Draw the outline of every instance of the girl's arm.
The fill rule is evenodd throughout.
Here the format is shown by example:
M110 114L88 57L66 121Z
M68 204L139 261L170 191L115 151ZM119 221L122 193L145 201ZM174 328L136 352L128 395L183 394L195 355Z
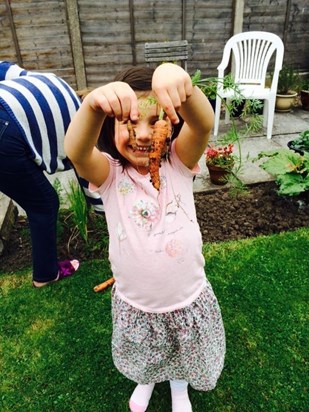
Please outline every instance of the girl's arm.
M83 101L81 106L71 122L66 134L64 146L67 155L74 165L79 175L99 187L106 179L109 173L109 163L106 157L101 154L99 150L95 147L105 118L108 116L115 116L119 121L128 119L137 120L138 115L137 104L137 98L134 92L128 84L121 82L113 82L95 89L87 95Z
M159 66L154 72L152 86L155 93L160 104L173 123L178 123L177 111L183 117L184 124L176 141L176 151L179 157L186 166L191 169L196 165L203 153L207 145L213 125L214 117L213 110L207 98L201 90L197 87L193 87L191 79L188 73L179 66L170 63L166 63Z

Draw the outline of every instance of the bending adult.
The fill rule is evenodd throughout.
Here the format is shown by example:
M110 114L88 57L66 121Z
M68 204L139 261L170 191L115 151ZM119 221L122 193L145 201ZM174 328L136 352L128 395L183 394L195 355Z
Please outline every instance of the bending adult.
M11 62L0 61L0 190L23 208L27 215L30 229L32 246L33 286L40 287L58 281L75 273L79 266L78 260L67 260L59 262L57 256L57 221L59 206L59 199L57 193L44 173L52 174L56 172L70 170L72 166L64 152L63 144L66 131L71 120L80 106L80 100L74 90L62 79L51 73L43 73L28 71Z

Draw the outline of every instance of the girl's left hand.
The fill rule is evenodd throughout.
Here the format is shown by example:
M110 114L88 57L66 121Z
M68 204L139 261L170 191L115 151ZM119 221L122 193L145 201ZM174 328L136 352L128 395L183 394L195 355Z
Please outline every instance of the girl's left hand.
M161 105L164 111L173 123L178 124L179 120L177 112L183 103L192 95L193 89L192 82L189 74L178 65L171 63L164 63L157 67L153 75L152 82L152 88L160 105Z

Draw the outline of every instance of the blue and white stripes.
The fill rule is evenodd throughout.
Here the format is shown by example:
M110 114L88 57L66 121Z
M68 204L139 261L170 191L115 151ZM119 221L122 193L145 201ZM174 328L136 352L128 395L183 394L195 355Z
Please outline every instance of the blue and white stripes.
M34 161L40 168L50 174L73 168L64 152L64 136L72 118L80 106L81 102L72 88L62 79L51 73L43 73L28 71L11 62L0 61L0 103L17 124L26 142L30 147ZM84 180L82 185L87 199L98 213L104 211L99 195L90 193L86 188L88 183Z
M0 103L14 119L19 126L22 133L25 139L28 143L32 151L34 160L40 167L48 173L52 173L70 168L69 163L64 152L63 143L65 133L72 118L80 106L80 102L76 94L73 89L61 79L52 74L48 74L28 72L15 65L10 65L6 62L0 62ZM13 79L13 75L19 75L19 77Z

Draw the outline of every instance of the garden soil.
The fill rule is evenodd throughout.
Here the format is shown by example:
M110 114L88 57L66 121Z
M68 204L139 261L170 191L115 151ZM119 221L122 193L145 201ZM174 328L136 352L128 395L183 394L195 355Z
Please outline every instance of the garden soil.
M309 228L309 198L308 193L295 197L283 197L278 195L275 182L267 182L250 186L247 193L232 198L227 189L221 189L211 192L195 193L196 210L204 242L217 242L241 239L293 230L303 227ZM5 252L0 258L0 270L11 274L16 270L31 266L31 248L27 220L23 217L19 217L12 231L10 238L5 247ZM76 258L82 261L106 256L106 245L104 250L97 249L103 234L92 226L96 221L91 220L88 227L90 243L96 246L92 248L86 247L84 242L79 236L73 235L69 226L62 224L62 232L58 244L59 259Z

